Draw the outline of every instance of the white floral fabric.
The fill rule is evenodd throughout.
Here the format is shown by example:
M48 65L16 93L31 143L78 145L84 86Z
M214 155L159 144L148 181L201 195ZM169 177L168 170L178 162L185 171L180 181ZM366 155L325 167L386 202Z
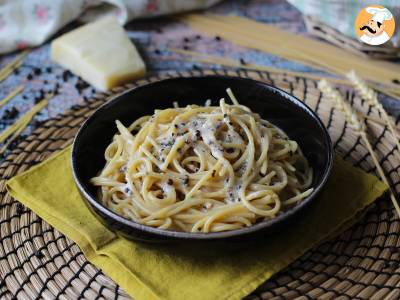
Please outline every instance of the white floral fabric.
M122 25L135 18L150 17L198 9L206 8L220 1L221 0L0 0L0 53L5 53L30 47L40 45L67 24L74 20L79 19L84 22L88 22L106 15L112 15L116 16Z

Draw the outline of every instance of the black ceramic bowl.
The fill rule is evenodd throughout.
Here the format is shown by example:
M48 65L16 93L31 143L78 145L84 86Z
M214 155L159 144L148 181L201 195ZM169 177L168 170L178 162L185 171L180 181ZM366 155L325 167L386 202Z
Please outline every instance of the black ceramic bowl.
M149 241L194 240L208 241L213 240L231 240L253 238L270 233L275 230L300 216L305 209L314 202L318 200L317 196L326 182L331 170L333 159L333 152L330 137L322 122L313 111L302 102L293 96L279 89L261 82L242 78L219 76L168 79L129 90L116 97L101 107L83 124L75 138L72 153L72 165L74 178L82 197L96 216L110 228L131 239ZM314 177L312 185L314 190L310 196L292 209L274 219L241 229L216 233L190 233L162 230L133 222L118 215L105 207L96 200L96 188L88 181L95 176L105 165L104 152L117 130L114 120L119 119L126 127L141 116L153 114L155 109L163 109L173 107L173 101L178 101L181 106L192 104L204 105L206 99L212 99L214 106L221 97L226 97L226 90L230 86L240 103L245 105L285 131L291 138L297 141L310 163L314 171Z

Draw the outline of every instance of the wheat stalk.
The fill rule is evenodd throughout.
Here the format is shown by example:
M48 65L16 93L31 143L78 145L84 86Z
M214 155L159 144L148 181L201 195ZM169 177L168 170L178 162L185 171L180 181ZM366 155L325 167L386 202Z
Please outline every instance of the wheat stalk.
M376 108L379 112L383 118L391 133L395 141L397 149L396 155L399 160L400 156L399 152L400 150L399 136L395 129L395 126L380 102L378 101L378 97L376 92L372 88L368 87L367 83L361 78L353 70L346 74L346 76L354 86L356 90L365 101L371 106Z
M378 160L369 140L366 135L365 126L364 122L361 122L356 111L344 100L342 96L337 90L333 88L331 84L324 79L318 82L318 87L329 99L333 101L336 108L344 115L345 119L350 126L362 139L366 146L371 156L380 177L383 182L390 187L389 183L387 178ZM390 197L392 202L399 217L400 217L400 208L397 202L394 191L390 188Z

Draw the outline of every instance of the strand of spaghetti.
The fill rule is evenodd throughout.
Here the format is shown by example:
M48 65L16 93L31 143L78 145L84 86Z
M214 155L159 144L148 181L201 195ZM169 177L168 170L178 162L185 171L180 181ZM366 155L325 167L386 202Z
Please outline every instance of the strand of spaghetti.
M197 58L197 60L191 60L194 61L198 61L203 63L207 63L216 64L233 67L238 67L244 69L253 70L268 71L273 73L277 73L285 75L290 75L316 80L326 79L328 82L338 84L349 86L353 85L347 80L325 76L310 74L303 72L297 72L285 69L281 69L249 63L246 63L246 65L241 64L239 61L227 59L222 57L207 55L197 52L187 50L183 50L174 48L167 48L168 50L187 55L200 56L204 56L204 58ZM387 89L380 88L379 86L374 85L374 88L380 92L389 96L397 100L400 100L398 96ZM362 117L369 120L381 125L386 125L386 123L381 121L377 119L366 115L362 115Z
M155 110L153 116L139 119L127 128L117 121L118 131L105 152L106 164L99 176L92 178L90 182L99 187L99 195L103 204L115 212L136 222L162 229L209 232L234 229L252 225L261 217L274 218L282 207L280 196L296 204L307 196L312 182L312 172L296 143L290 141L285 133L239 103L231 91L227 91L233 103L229 105L221 98L219 106L213 106L209 103L204 107L191 105L181 108L177 105L173 109ZM273 159L268 162L262 162L270 159L267 154ZM139 147L134 152L131 147ZM303 171L296 170L297 165ZM289 151L293 151L293 155L289 155Z
M322 74L318 75L305 72L300 72L282 68L277 68L268 66L260 65L249 62L244 64L239 61L222 57L209 55L203 53L180 49L174 48L167 48L167 50L189 56L195 56L186 59L193 62L198 62L206 64L217 64L222 66L231 67L249 70L267 71L268 72L277 74L288 75L314 80L319 80L324 79L328 80L332 83L347 86L352 86L352 84L347 80L339 78L335 78L331 76L326 76ZM400 91L395 90L393 91L387 88L383 88L376 84L371 83L370 85L381 93L389 96L396 100L400 100ZM320 70L326 71L324 68ZM369 118L367 115L365 118ZM376 123L380 123L379 121Z
M47 105L48 101L47 99L44 99L37 104L31 108L31 110L27 112L24 116L20 117L14 124L10 126L0 134L0 143L4 142L4 141L16 131L24 124L27 119L31 120L32 117L46 105Z
M348 70L349 65L344 62L349 62L356 68L362 68L359 70L362 70L374 68L376 72L373 74L362 74L373 81L376 80L375 76L377 73L384 74L384 78L388 79L386 83L382 82L383 83L393 87L398 88L392 81L393 77L388 76L388 74L398 74L400 69L398 65L391 63L377 60L373 61L369 60L367 64L366 59L350 53L342 49L324 42L308 38L285 31L275 27L277 32L280 36L282 43L279 45L289 47L294 46L300 56L304 55L309 59L316 62L318 64L327 64L332 68L341 71L343 76ZM244 26L246 24L250 27L259 29L260 30L268 28L270 32L274 26L261 23L245 18L234 16L222 16L214 15L220 21L225 21L229 20L233 25L238 23ZM270 35L263 33L264 36L270 37ZM253 31L259 33L263 31ZM244 28L240 26L236 26L239 28ZM288 37L283 39L283 36Z
M243 46L265 51L284 58L300 62L304 64L315 64L326 69L327 67L335 72L340 72L343 76L348 70L348 66L352 66L360 74L369 81L382 84L387 88L390 87L399 91L399 87L392 83L392 79L397 78L400 72L400 68L395 64L382 61L367 61L363 58L326 43L293 34L280 29L275 26L260 23L240 17L213 15L197 15L193 14L181 18L191 26L207 34L217 34L232 42Z
M237 60L202 53L174 48L167 48L167 50L189 56L194 56L188 59L189 61L198 62L209 64L217 64L223 66L232 67L250 70L254 70L265 71L278 74L287 75L315 80L319 80L324 78L329 79L336 83L349 86L351 85L348 81L338 78L334 78L331 76L318 75L310 73L304 72L300 72L282 68L278 68L247 62L244 64ZM313 65L309 65L322 71L326 71L326 69Z
M383 88L376 84L370 84L370 86L381 93L391 97L392 98L396 100L400 100L400 91L396 90L387 89Z
M6 69L8 70L4 70L0 75L0 82L1 82L11 75L13 73L13 69Z
M197 232L199 228L199 227L204 226L203 228L203 232L208 232L212 222L217 219L217 218L225 215L228 213L236 212L242 210L242 206L240 205L230 205L232 206L223 209L205 217L198 221L193 225L192 232Z
M24 87L24 86L21 85L19 86L13 90L1 100L0 101L0 107L4 106L6 104L17 95L23 91Z
M185 21L189 21L189 24L196 29L208 33L216 34L220 35L224 38L236 44L264 51L265 43L271 43L267 40L263 41L264 37L259 37L242 30L238 28L228 28L233 26L236 27L238 26L230 25L223 21L215 20L208 15L207 17L201 17L192 15L184 18ZM289 51L289 50L276 45L277 44L270 44L268 50L273 54L278 53L283 57L287 59L313 67L318 67L318 65L313 62L309 60L302 59L299 55Z
M22 60L25 58L28 53L27 49L19 54L11 61L5 66L0 70L0 82L6 78L12 73L14 69L18 67L22 64Z
M327 95L330 99L334 101L336 106L345 116L346 121L347 121L357 134L359 134L366 146L369 153L370 154L375 166L382 181L390 187L390 197L392 202L399 217L400 217L400 207L398 203L394 193L382 168L379 162L367 136L365 130L365 125L361 123L357 116L356 112L347 104L339 92L334 89L327 81L323 80L318 83L318 88Z
M11 142L15 140L24 130L27 127L34 115L42 109L48 104L49 99L45 98L33 107L23 116L19 119L12 125L0 134L0 143L2 143L6 140L11 136L11 138L4 144L0 150L0 154L4 153L7 149Z
M18 138L21 133L25 130L28 125L30 121L29 119L26 119L19 127L4 144L0 149L0 155L2 155L8 148L11 143Z
M211 175L212 177L212 172L218 168L221 164L221 161L218 161L214 166L214 167L207 172L196 184L186 195L184 200L189 199L190 199L193 194L210 178Z

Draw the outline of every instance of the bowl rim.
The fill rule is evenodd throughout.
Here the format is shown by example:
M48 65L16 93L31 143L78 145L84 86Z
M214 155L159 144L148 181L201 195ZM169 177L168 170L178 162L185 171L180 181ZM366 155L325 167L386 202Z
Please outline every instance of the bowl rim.
M72 142L71 160L72 170L74 181L83 197L88 202L97 209L115 221L136 230L142 231L164 237L183 239L200 240L215 240L241 236L256 232L266 227L271 227L286 219L288 219L310 203L319 193L325 185L332 170L334 153L331 139L327 129L317 114L306 104L293 95L279 88L258 80L247 78L233 76L219 75L199 75L201 76L179 77L172 77L147 83L143 85L130 88L123 92L112 97L105 103L99 107L86 119L77 132ZM233 230L219 232L201 233L184 232L160 229L135 222L123 217L104 206L94 197L90 194L88 190L78 177L78 172L75 159L77 150L77 143L82 133L95 117L106 110L125 95L143 89L153 88L160 83L179 80L191 80L193 79L217 79L247 81L249 84L261 85L265 88L277 94L291 105L295 105L306 111L321 129L324 136L324 141L327 145L327 162L319 184L315 186L313 192L298 205L278 216L270 220L257 223L251 226Z

